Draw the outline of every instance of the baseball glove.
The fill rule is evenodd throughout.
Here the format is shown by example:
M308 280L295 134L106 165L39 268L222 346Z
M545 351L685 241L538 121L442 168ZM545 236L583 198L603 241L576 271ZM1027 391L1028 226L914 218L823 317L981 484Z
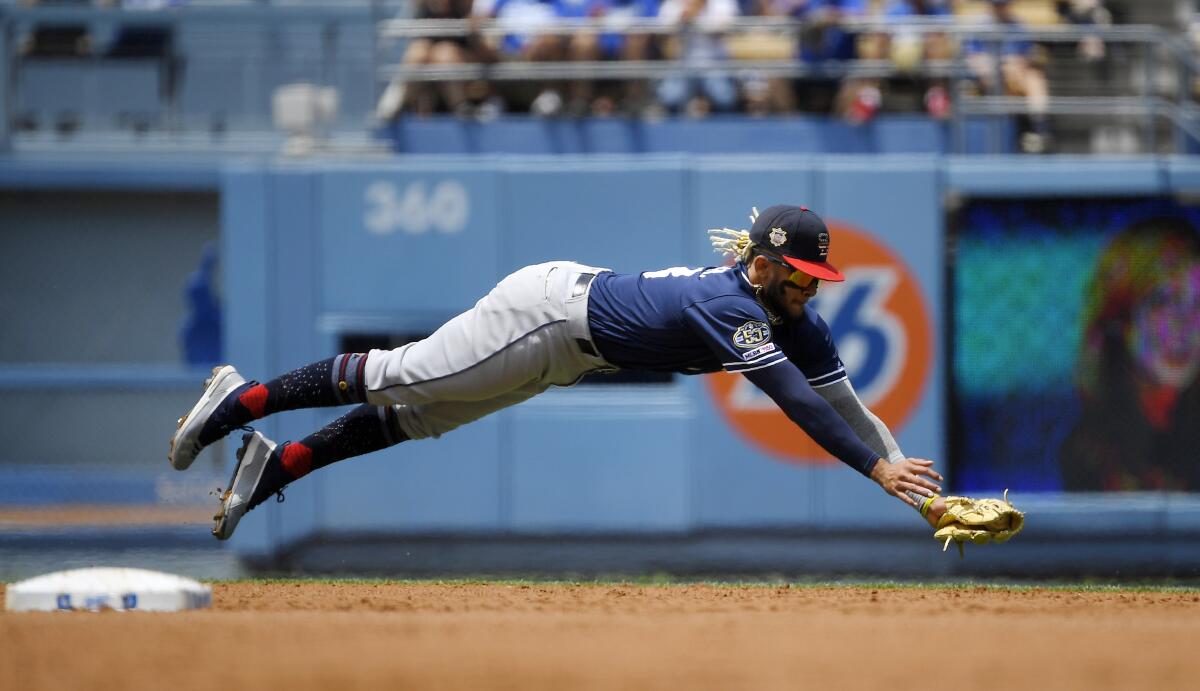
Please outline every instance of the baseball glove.
M962 557L965 543L969 541L975 544L1004 543L1022 530L1024 522L1024 514L1007 501L1007 488L1002 499L973 499L965 497L945 497L946 511L939 519L933 538L943 542L943 552L954 541Z

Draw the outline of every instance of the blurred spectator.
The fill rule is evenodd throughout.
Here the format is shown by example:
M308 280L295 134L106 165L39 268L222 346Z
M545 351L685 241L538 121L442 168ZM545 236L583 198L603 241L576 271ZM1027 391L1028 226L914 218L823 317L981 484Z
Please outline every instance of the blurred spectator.
M440 80L435 86L426 82L408 83L398 76L386 88L376 108L377 117L384 121L396 118L407 110L422 115L428 115L439 110L465 115L471 108L467 98L467 84L461 80ZM458 65L477 62L477 52L472 47L479 42L473 33L463 36L418 37L410 41L403 55L402 64L406 66L439 65ZM473 0L417 0L413 19L468 19L472 13ZM440 94L441 108L436 100Z
M769 0L764 12L776 16L788 16L801 21L796 57L810 67L817 68L818 75L798 80L792 90L777 82L772 87L778 105L787 110L797 107L802 110L812 112L828 112L856 107L862 119L867 119L878 109L880 98L878 88L857 80L842 80L819 75L819 68L823 63L853 60L860 57L857 48L857 32L843 24L845 20L866 18L869 10L869 0Z
M899 25L893 33L887 51L894 63L901 68L912 69L922 60L947 60L953 58L956 50L952 39L945 33L921 33L905 31L903 25L907 20L919 20L929 22L953 22L953 15L950 0L892 0L885 6L884 17L890 25Z
M726 74L703 74L701 65L707 61L724 60L728 57L719 31L739 15L737 0L664 0L658 14L661 24L678 32L668 40L667 55L682 61L685 74L667 77L658 85L658 99L671 112L684 112L693 117L703 117L711 111L731 111L737 106L738 92L734 79Z
M817 63L829 60L853 60L856 56L856 34L852 28L843 25L846 18L866 18L869 8L869 0L772 0L766 9L767 13L778 16L789 16L802 22L798 53L801 60L811 63Z
M557 0L496 0L487 11L476 10L477 16L493 16L508 32L500 41L489 43L490 59L519 60L537 62L566 60L567 38L552 31L560 12ZM543 116L552 116L560 113L564 105L560 84L538 84L530 82L517 82L503 84L507 100L514 104L516 110L523 110L527 107L532 113Z
M597 34L590 29L571 31L561 37L563 44L563 58L573 61L596 61L600 59L600 48ZM601 16L604 10L604 0L556 0L555 7L557 18L572 20L586 19ZM577 117L586 114L590 109L590 104L594 91L592 81L582 80L569 80L565 85L568 95L565 107L568 114Z
M644 33L626 32L602 34L600 38L602 57L606 59L617 59L635 61L647 61L661 56L657 50L651 35ZM661 0L608 0L604 15L615 25L627 20L653 18L659 14ZM650 99L647 90L649 84L646 80L635 79L626 82L623 88L625 109L630 112L640 112L647 106ZM599 108L592 108L597 112L603 109L603 102Z
M917 20L925 22L952 22L953 13L949 0L891 0L884 9L884 18L894 30L891 34L876 37L880 44L876 49L879 54L886 55L902 73L915 73L923 62L929 60L944 61L952 59L956 53L955 43L948 34L937 32L919 32L906 29L905 23ZM925 83L921 100L923 106L931 116L940 119L947 117L950 113L950 103L946 79L932 79Z
M560 60L564 57L564 39L552 30L560 13L558 0L495 0L491 8L491 14L509 31L500 42L499 48L504 57L537 61Z
M95 0L94 4L101 7L120 7L121 9L134 11L141 10L161 10L173 7L180 7L189 4L189 0Z
M1010 0L990 0L991 21L1005 28L1006 34L1002 39L974 39L966 42L963 47L968 65L985 92L993 93L999 91L1008 96L1025 97L1028 111L1021 119L1020 146L1026 153L1044 153L1050 148L1048 123L1046 118L1049 96L1047 79L1040 63L1045 58L1040 56L1033 43L1026 37L1024 28L1013 13Z
M766 74L754 71L741 71L739 78L745 112L753 117L777 113L788 113L795 110L795 99L790 80L770 77ZM790 35L771 29L750 29L726 37L725 42L732 59L754 61L784 61L795 58L796 42ZM771 0L739 0L740 14L745 17L760 17L770 15Z
M649 56L649 36L641 33L597 32L591 30L574 32L567 40L566 57L573 61L628 60L646 60ZM587 18L598 19L607 25L616 25L625 20L655 17L659 9L657 0L558 0L558 17L572 19ZM597 93L596 85L588 80L577 80L571 83L568 112L575 115L591 114L602 116L612 114L616 109L616 93ZM645 99L645 83L640 80L633 80L624 85L624 98L632 110L637 110Z
M1113 23L1111 14L1104 5L1102 0L1060 0L1055 4L1060 20L1064 23L1079 26L1109 26ZM1095 63L1103 59L1106 54L1106 47L1103 39L1095 35L1090 35L1082 38L1078 44L1078 56L1086 62Z
M577 20L586 18L652 16L657 8L657 0L496 0L491 14L503 25L507 25L512 29L497 46L498 56L508 60L543 61L596 61L604 59L641 59L645 56L648 38L644 36L599 33L589 29L561 32L552 30L559 19ZM521 90L528 90L529 84L508 84L510 98L520 103L528 100L530 113L544 117L556 116L564 113L576 117L591 113L603 115L613 112L615 105L611 96L597 98L594 81L587 79L569 79L542 85L531 100Z

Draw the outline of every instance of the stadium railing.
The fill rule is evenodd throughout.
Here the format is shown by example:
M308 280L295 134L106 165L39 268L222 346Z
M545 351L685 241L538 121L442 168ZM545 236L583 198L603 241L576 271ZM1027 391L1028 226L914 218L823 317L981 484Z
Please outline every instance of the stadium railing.
M1124 95L1050 96L1046 114L1101 118L1120 116L1140 117L1147 151L1155 152L1157 125L1165 121L1175 134L1174 151L1183 152L1190 141L1200 142L1200 126L1191 92L1192 78L1200 72L1200 62L1185 37L1155 26L1141 25L1097 27L1067 26L1023 28L1016 32L995 25L914 20L900 23L871 20L847 20L845 27L859 33L898 34L946 34L960 43L979 40L998 54L1004 42L1015 38L1040 44L1070 44L1091 36L1136 52L1139 76ZM962 132L964 119L974 115L1015 115L1029 112L1024 98L985 93L974 95L968 85L977 77L967 66L963 50L952 60L926 60L908 69L885 59L808 63L795 60L679 60L596 62L508 62L456 65L382 65L379 80L433 81L480 79L497 81L569 79L657 79L665 76L719 74L793 78L885 78L903 76L950 79L956 86L951 92L956 132ZM467 20L395 20L381 22L378 33L382 39L464 36L471 30ZM665 34L681 32L652 18L637 20L561 20L552 28L555 33L593 32ZM694 26L685 30L725 34L774 32L797 40L803 24L786 17L746 17L715 27ZM523 26L517 21L485 23L477 30L487 38L528 30L548 31L545 26ZM1164 68L1173 74L1174 94L1156 93L1157 74ZM993 82L1003 82L998 72Z
M888 59L809 63L793 59L680 60L577 62L536 62L506 61L448 66L405 65L385 56L384 46L418 37L464 36L473 30L467 20L388 19L392 9L381 3L291 5L233 3L190 6L155 12L49 7L0 7L0 51L4 64L0 79L0 151L17 135L12 123L24 107L17 88L27 65L16 48L20 32L38 24L75 22L93 26L166 25L183 31L205 26L217 32L250 27L259 32L256 63L239 55L206 55L202 51L183 55L184 72L198 72L212 60L225 60L232 73L214 82L213 92L240 91L251 95L226 106L227 124L210 127L210 134L272 131L268 93L288 78L336 88L342 93L342 113L335 127L365 130L373 126L373 104L390 80L431 82L470 79L509 81L592 79L652 80L674 75L713 74L800 79L913 77L950 79L954 131L961 135L966 118L984 115L1018 115L1029 110L1024 99L992 94L972 94L972 76L961 50L955 59L923 61L905 70ZM1039 44L1068 44L1093 35L1137 58L1132 69L1138 73L1118 95L1050 96L1046 114L1087 119L1125 118L1137 123L1146 152L1183 152L1200 140L1200 128L1192 93L1193 78L1200 73L1200 64L1186 38L1158 27L1137 25L1101 27L1059 26L1020 29L1019 38ZM769 33L797 42L803 25L789 18L744 17L716 27L668 28L654 18L560 20L551 27L539 25L536 30L565 34L583 32L673 34L685 31L714 31L728 36ZM929 21L886 22L871 20L850 22L847 27L860 33L944 33L959 41L981 41L997 50L1015 34L995 25ZM180 135L195 130L207 106L180 97L181 89L159 89L161 115L150 129ZM277 51L278 33L293 27L315 28L312 50L301 70ZM512 21L483 21L476 30L491 38L531 28ZM367 45L339 45L339 28L362 29ZM1171 76L1169 89L1160 86L1162 72ZM1171 133L1170 142L1159 141L1163 131ZM84 115L89 104L79 103Z

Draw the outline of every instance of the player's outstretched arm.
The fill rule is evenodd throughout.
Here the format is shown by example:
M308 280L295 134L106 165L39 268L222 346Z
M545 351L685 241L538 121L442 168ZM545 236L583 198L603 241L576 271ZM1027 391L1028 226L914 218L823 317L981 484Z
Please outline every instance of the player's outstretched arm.
M744 372L744 376L766 393L788 417L824 449L865 476L870 477L875 466L888 464L886 460L863 443L846 422L826 401L814 392L798 369L786 360L779 364L761 369Z
M925 459L907 458L894 463L882 462L875 464L870 474L871 479L881 486L886 493L896 497L906 504L921 509L918 500L911 495L930 498L942 490L938 484L944 479L933 467L933 461Z
M886 460L877 465L896 465L918 460L925 470L932 471L932 461L907 458L900 449L892 433L883 422L866 407L853 388L848 378L814 390L837 411L865 444ZM933 512L933 506L922 509L930 488L926 486L925 491L903 490L903 495L897 495L880 482L884 490L918 510L929 521L931 512L936 514L931 524L936 526L936 519L944 512L945 502L935 503L941 509ZM873 477L878 483L881 477L900 477L906 472L902 469L890 474L880 468L878 477ZM941 483L942 477L934 471L932 477ZM934 486L933 490L940 493L940 487Z
M771 397L790 418L821 446L841 460L876 482L888 493L919 510L926 499L933 497L941 489L936 483L942 481L942 476L932 468L933 462L925 459L901 458L891 462L869 447L825 398L816 394L799 370L788 362L767 368L745 372L746 377Z
M832 406L864 443L882 457L894 463L906 458L891 432L883 422L867 408L857 394L848 377L839 381L813 389Z

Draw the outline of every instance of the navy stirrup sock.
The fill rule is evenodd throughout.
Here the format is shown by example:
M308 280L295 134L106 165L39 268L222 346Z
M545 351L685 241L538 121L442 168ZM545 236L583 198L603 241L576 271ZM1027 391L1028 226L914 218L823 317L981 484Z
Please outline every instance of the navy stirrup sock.
M201 435L201 442L207 444L223 436L230 430L277 412L306 408L339 406L366 402L366 388L364 374L367 355L362 353L348 353L310 364L282 375L264 384L251 381L245 384L228 397L214 413Z
M273 495L281 492L285 486L317 469L341 460L389 447L408 439L398 425L398 418L393 406L376 407L365 403L300 441L284 443L276 448L263 470L263 475L250 501L250 508L254 508Z
M399 427L394 406L375 406L365 403L298 442L285 444L280 452L281 466L290 479L297 479L317 469L344 459L365 454L392 446L408 438Z
M366 390L363 374L367 358L366 354L354 353L340 355L296 369L264 384L252 386L238 396L239 401L255 419L278 412L303 408L326 407L366 402Z

